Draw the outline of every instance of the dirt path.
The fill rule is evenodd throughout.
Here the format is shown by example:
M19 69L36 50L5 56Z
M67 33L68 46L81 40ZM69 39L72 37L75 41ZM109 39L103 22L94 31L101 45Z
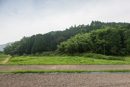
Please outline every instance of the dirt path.
M0 71L8 71L23 70L101 70L116 69L130 69L130 65L0 65Z
M9 61L10 57L9 55L3 62L2 60L2 64L5 64Z
M0 74L0 87L130 87L130 74L128 73L99 73L93 74L87 73L83 73L81 74L3 74L5 75Z

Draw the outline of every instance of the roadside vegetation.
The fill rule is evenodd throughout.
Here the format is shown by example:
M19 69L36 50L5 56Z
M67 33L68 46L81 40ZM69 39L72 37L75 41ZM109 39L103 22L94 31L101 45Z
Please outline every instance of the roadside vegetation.
M128 72L129 74L130 70L128 69L129 70L125 69L127 70L123 69L125 70L56 70L42 71L34 71L30 70L20 71L0 71L0 73L12 73L17 74L18 73L22 74L27 73L86 73L84 72L89 73L109 73L120 72L124 72L122 73L126 72L127 73Z

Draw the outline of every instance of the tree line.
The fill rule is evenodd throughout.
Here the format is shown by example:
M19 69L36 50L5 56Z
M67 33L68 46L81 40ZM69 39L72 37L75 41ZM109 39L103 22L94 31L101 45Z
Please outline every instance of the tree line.
M71 38L66 41L62 42L58 47L57 51L63 53L73 54L76 53L82 53L86 52L91 53L95 53L111 55L125 55L130 54L130 28L124 27L124 28L119 26L115 28L113 27L106 27L102 29L94 30L88 33L82 34L78 34Z
M27 54L34 54L38 52L40 53L43 52L49 51L53 51L57 50L59 52L71 53L80 52L78 53L84 52L88 52L103 53L103 50L101 49L105 49L101 46L105 45L105 48L106 54L118 54L114 50L118 50L118 47L124 48L121 50L125 50L126 47L130 47L126 45L126 41L127 43L130 41L125 39L128 38L126 31L127 32L129 32L128 26L126 26L130 23L120 23L110 22L106 23L98 21L92 21L90 25L81 25L77 26L75 25L63 31L54 31L44 34L39 34L28 37L24 37L19 41L17 41L10 45L4 48L4 53L7 54L15 55L16 54L20 55ZM117 44L116 41L118 41L122 44ZM123 52L126 54L128 51L127 52L121 51L122 52L117 52L119 53ZM103 39L107 37L110 40ZM108 51L108 48L112 46L111 50L109 49ZM111 51L112 49L113 51L112 53ZM124 36L125 34L125 38ZM121 41L119 41L120 39Z

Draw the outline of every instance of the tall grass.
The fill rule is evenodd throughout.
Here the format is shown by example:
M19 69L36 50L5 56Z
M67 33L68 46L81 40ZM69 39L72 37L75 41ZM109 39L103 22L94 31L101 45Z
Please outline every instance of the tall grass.
M46 52L38 53L38 52L34 54L28 55L31 56L68 56L68 54L65 54L59 53L55 51L48 51L50 52ZM24 54L24 56L28 56L26 55Z
M125 58L120 56L121 57L117 56L119 57L115 56L108 56L100 54L90 53L85 53L83 54L81 55L85 57L89 58L87 57L91 58L100 59L113 60L123 60L124 62Z
M19 57L12 57L8 63L6 64L9 65L125 65L130 64L130 59L129 57L125 57L126 60L122 61L123 60L111 60L101 59L100 57L100 59L88 57L72 56L21 56Z
M45 52L28 55L31 56L77 56L89 58L99 59L112 60L120 60L124 61L126 59L122 56L109 56L100 54L92 53L81 53L69 54L65 54L59 53L55 51L53 52ZM28 56L26 55L24 54L24 56Z
M9 56L7 55L0 55L0 58L7 58Z
M6 57L7 59L8 55L0 55L0 65L1 63L1 62L5 60Z

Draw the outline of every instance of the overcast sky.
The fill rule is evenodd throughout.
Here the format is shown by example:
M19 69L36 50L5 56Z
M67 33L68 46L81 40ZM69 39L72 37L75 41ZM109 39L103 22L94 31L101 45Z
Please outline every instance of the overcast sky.
M39 34L39 33L43 34L51 31L62 30L64 30L69 27L76 24L76 25L85 24L85 25L90 24L92 20L97 20L105 22L130 22L130 0L0 0L0 44L5 44L3 43L11 42L19 40L24 36L30 36L34 34Z

